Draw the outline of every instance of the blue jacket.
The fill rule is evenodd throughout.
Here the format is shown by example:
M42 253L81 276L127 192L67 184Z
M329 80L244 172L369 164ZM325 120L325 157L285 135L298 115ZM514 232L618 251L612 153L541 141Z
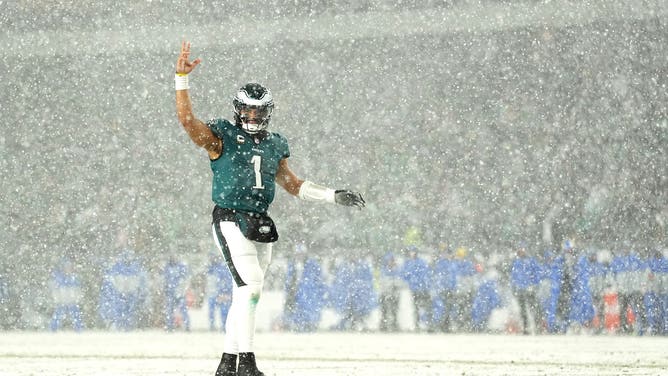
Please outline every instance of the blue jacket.
M487 279L481 283L481 285L477 291L472 303L472 310L471 314L474 327L479 330L485 329L484 326L488 321L489 317L494 309L501 306L501 299L498 290L497 280L493 279Z
M124 298L139 298L141 295L144 288L146 287L142 268L139 262L131 260L118 260L108 271L105 277L111 281L112 290Z
M453 260L446 258L440 258L432 265L433 279L433 284L434 290L438 292L449 291L453 291L456 289L457 277L457 266Z
M164 271L165 284L164 285L166 297L171 298L180 298L185 296L186 282L187 284L188 268L184 263L178 262L168 262Z
M55 287L81 287L81 283L77 275L73 274L68 274L59 270L55 270L52 275L52 279L54 283Z
M514 289L521 290L525 290L536 285L539 282L541 274L541 267L537 260L533 257L519 257L513 260L511 268L511 285Z
M207 277L207 281L206 294L208 298L215 298L221 295L230 294L232 293L233 285L232 287L233 281L230 272L226 265L223 262L215 261L210 263L206 273Z
M370 313L377 304L377 298L374 287L373 274L371 268L367 262L363 260L356 260L352 262L344 261L337 268L332 286L330 288L330 302L338 311L343 312L349 308L354 312L361 315Z
M401 272L403 279L407 282L408 286L411 291L427 291L429 287L428 285L430 278L430 270L426 261L419 257L414 258L409 258L405 260Z
M589 261L587 256L583 255L578 258L574 268L575 276L573 286L573 290L571 294L571 302L569 316L569 321L585 324L594 318L595 313L592 292L590 288L589 281L593 272L593 266Z
M657 292L661 294L668 294L668 258L662 256L658 257L654 256L656 257L651 257L648 261L649 268L653 275L654 282L652 287L653 291ZM665 313L668 315L668 312Z
M307 329L315 329L320 321L322 311L324 307L327 290L323 278L320 264L314 258L308 258L304 263L302 274L300 279L297 284L297 289L295 295L295 308L294 317L289 318L298 328Z
M82 284L77 274L67 273L61 270L54 270L52 274L52 293L55 305L73 305L79 303L83 295L82 288Z

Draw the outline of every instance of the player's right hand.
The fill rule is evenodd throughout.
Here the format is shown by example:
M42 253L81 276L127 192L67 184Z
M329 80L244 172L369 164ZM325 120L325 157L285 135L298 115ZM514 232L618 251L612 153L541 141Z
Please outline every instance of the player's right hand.
M189 61L191 44L187 41L183 41L181 47L181 51L176 64L176 73L183 74L189 74L201 61L200 57L193 61Z

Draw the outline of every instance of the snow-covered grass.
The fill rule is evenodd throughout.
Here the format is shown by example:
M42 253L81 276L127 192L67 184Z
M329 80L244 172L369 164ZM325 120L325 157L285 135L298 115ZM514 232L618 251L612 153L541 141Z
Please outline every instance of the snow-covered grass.
M558 336L475 335L338 333L326 332L304 334L263 332L256 335L256 351L259 367L268 375L546 375L668 375L668 337L587 336L574 335ZM0 332L0 375L73 375L213 375L222 349L223 334L206 332L170 333L151 331L116 333L87 331L82 333L64 332Z

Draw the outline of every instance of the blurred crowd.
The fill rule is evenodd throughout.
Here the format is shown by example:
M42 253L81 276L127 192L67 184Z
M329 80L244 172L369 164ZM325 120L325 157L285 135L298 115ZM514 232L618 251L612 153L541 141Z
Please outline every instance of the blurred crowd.
M131 249L125 248L109 260L92 260L75 256L62 257L55 262L45 284L38 292L25 287L11 270L0 270L0 329L48 329L55 331L66 329L78 331L93 328L117 331L128 331L146 328L162 328L167 331L182 330L191 331L190 308L204 308L208 310L209 330L222 330L231 303L232 289L232 278L220 255L213 251L208 256L208 262L198 263L193 269L185 260L172 253L161 262L151 262Z
M68 329L79 331L89 328L95 328L119 331L128 331L144 328L163 328L168 331L179 330L191 331L190 308L206 304L209 310L210 330L222 326L231 302L232 280L226 267L218 255L211 252L208 263L194 270L183 260L170 254L158 268L150 266L148 262L131 249L124 249L114 258L99 265L78 261L76 257L63 257L56 262L41 294L33 291L21 291L16 276L10 273L0 273L0 310L5 313L0 323L4 329L49 329L53 331Z
M297 243L292 254L276 263L273 282L264 289L282 293L282 312L273 329L301 332L321 330L452 332L494 332L536 334L581 333L617 333L643 335L668 335L668 252L657 248L638 251L629 245L613 251L576 247L567 240L560 250L537 250L522 242L506 252L485 252L486 257L463 246L453 247L443 243L433 247L409 245L375 258L364 252L337 252L325 258L309 250L305 243ZM124 250L92 281L80 274L84 267L73 258L62 258L55 264L45 289L50 295L40 306L44 320L32 327L56 331L64 329L79 331L91 328L127 331L143 328L162 328L167 331L191 329L190 308L206 309L209 330L222 330L231 301L232 280L222 257L215 252L209 253L207 262L192 267L173 255L167 257L158 270L150 270L132 250ZM4 328L30 328L30 312L20 293L13 291L10 275L4 272L0 277L0 307ZM411 316L401 322L401 310Z
M334 329L346 329L391 331L408 330L435 332L501 332L531 334L586 333L618 333L644 335L668 335L668 261L666 253L658 249L648 249L640 253L627 246L615 252L577 247L567 241L561 250L535 251L522 242L510 252L492 253L491 257L479 257L465 247L451 247L442 243L432 249L410 245L397 252L388 252L378 263L364 257L349 257L334 265L331 277L324 276L316 257L296 258L290 262L290 270L302 269L302 278L291 277L285 290L293 298L286 300L286 318L290 328L298 330L310 330L318 327L323 307L329 305L341 314L341 322ZM408 291L413 324L404 329L397 321L402 291ZM380 313L377 327L369 325L369 315L377 307Z

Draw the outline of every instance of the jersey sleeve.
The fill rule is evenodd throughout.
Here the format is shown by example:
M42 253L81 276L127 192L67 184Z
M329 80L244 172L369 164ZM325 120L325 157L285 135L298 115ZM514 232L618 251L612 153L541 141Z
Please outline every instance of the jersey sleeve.
M206 124L215 136L220 139L224 141L224 136L230 124L228 120L222 119L210 119Z
M281 156L281 159L289 158L290 156L290 152L288 142L286 138L281 135L277 133L274 133L277 139L277 143L279 155Z

